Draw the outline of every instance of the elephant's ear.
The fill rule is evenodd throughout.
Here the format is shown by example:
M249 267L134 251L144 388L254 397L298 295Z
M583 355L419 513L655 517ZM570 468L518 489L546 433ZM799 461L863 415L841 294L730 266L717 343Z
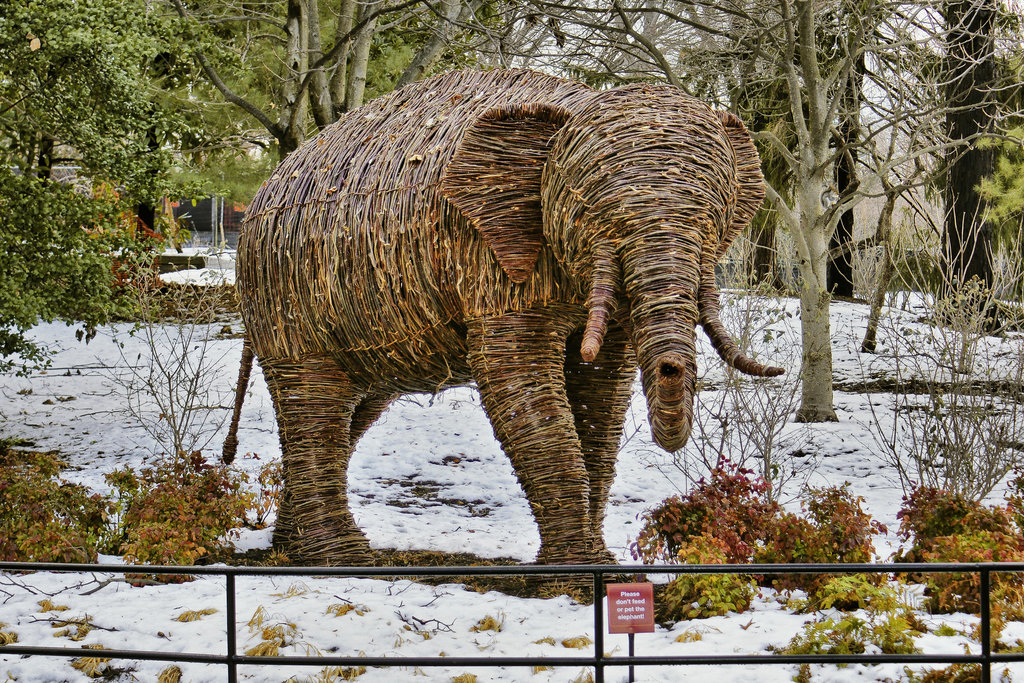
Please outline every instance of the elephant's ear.
M471 125L444 173L440 190L481 234L507 275L516 283L525 282L533 269L542 246L541 177L555 134L571 116L568 110L553 105L532 104L503 106L488 110Z
M749 224L754 215L761 206L765 197L765 185L760 166L759 155L747 130L742 121L730 112L719 111L718 114L734 152L736 160L736 203L731 221L719 243L717 257L721 258L730 245Z

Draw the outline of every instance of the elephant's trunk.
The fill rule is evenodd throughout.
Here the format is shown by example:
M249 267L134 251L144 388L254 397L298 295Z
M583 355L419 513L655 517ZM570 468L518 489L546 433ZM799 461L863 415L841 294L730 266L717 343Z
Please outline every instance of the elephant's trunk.
M681 449L688 440L692 428L693 404L695 392L696 362L692 357L686 357L679 353L669 352L658 357L654 362L654 370L642 370L647 397L650 422L654 441L661 447L669 452ZM647 388L647 377L653 374L652 389Z
M695 326L698 320L697 290L699 281L700 242L667 232L660 235L645 237L643 246L623 248L623 270L630 309L630 325L647 404L653 438L658 445L668 451L679 450L686 442L691 432L696 378Z

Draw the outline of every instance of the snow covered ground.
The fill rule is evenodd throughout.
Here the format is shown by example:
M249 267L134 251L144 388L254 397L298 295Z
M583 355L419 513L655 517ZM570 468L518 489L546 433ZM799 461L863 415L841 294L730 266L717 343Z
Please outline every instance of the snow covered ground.
M395 403L359 443L350 466L350 499L356 518L375 548L446 550L532 562L540 542L536 528L513 472L494 438L474 390L461 387L436 396L412 396ZM593 635L592 610L564 597L544 600L469 591L458 585L430 586L404 581L311 578L297 579L239 579L238 644L242 651L261 641L260 623L293 629L282 654L330 653L393 656L515 656L540 653L567 656L581 654L560 644L563 639ZM104 491L103 473L125 465L139 467L157 457L154 441L123 410L125 398L111 374L145 350L126 324L107 326L87 345L76 340L73 328L49 323L33 329L32 337L54 350L52 367L25 377L0 376L0 435L30 439L38 449L59 449L70 464L64 478ZM19 634L19 645L102 644L107 647L196 652L224 652L223 579L205 577L184 585L137 588L114 582L93 593L89 577L45 573L29 577L0 574L0 621ZM870 401L876 404L877 419L888 420L888 395L836 392L837 424L786 425L781 438L817 466L807 479L810 486L849 482L853 492L865 498L865 508L891 531L876 541L877 560L887 560L898 546L896 515L904 492L872 435ZM632 562L628 549L640 529L640 513L685 488L685 479L670 455L653 446L646 424L646 410L637 385L608 510L605 540L624 563ZM784 645L812 615L791 613L771 590L763 590L752 612L684 623L637 637L637 654L764 653L768 645ZM256 366L243 412L237 466L253 474L281 453L267 388ZM866 321L867 306L834 302L832 320L836 385L850 385L885 370L876 359L857 352ZM415 669L369 669L359 681L447 680L464 673L476 673L481 681L573 681L581 669ZM746 667L638 669L640 681L789 681L796 667ZM87 681L65 660L0 656L0 674L19 681ZM790 375L799 371L797 302L784 300L773 326L779 359ZM227 397L235 382L242 341L216 325L207 344L219 360L215 389ZM70 608L60 618L89 615L97 626L80 644L57 640L37 601L45 597ZM902 665L815 669L816 681L900 680ZM242 680L276 681L312 675L315 670L241 668ZM963 653L967 638L926 635L918 641L925 652ZM170 279L214 281L233 278L228 254L218 268L173 275ZM185 681L224 681L223 667L182 664ZM121 680L154 681L166 663L135 661ZM720 363L703 340L699 365L709 385L722 381ZM236 543L239 550L270 545L270 531L243 532ZM501 632L470 630L488 615L504 623ZM625 654L626 636L606 636L607 653ZM185 623L173 619L183 612L210 608L219 612ZM1019 337L989 340L995 351L1022 343ZM966 630L976 618L956 615L943 620ZM1010 624L1003 639L1024 638L1024 625ZM349 604L359 608L337 616L328 613L330 605ZM701 640L675 642L684 630L701 634ZM608 681L626 681L626 671L611 670ZM208 445L218 452L226 427ZM927 330L909 314L906 325ZM792 482L790 495L798 494L802 483Z

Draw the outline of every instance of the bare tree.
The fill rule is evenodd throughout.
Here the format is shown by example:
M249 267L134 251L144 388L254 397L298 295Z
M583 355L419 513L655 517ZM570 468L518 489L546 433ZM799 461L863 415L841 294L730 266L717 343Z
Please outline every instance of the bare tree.
M118 343L122 363L108 375L110 379L124 394L123 411L138 423L152 440L152 449L175 461L207 446L229 415L229 408L224 404L230 396L230 388L219 383L228 346L214 341L223 294L217 286L172 285L161 289L136 283L130 291L142 321L129 332L131 339Z
M895 384L890 406L869 401L872 416L870 427L883 459L897 472L905 492L919 486L939 488L979 501L994 490L1012 471L1024 465L1024 404L1021 399L1024 376L1024 341L1017 332L992 337L986 310L999 305L993 288L976 279L965 285L955 285L956 274L944 269L941 289L947 295L913 294L908 311L884 319L880 331L882 339L869 372L892 374ZM993 284L1019 281L1021 275L1018 264L1005 270L994 269ZM920 292L930 288L918 279L929 275L910 268L903 274L912 281L907 284ZM1004 308L1003 317L1017 330L1022 323L1020 308Z
M950 137L944 121L948 110L945 85L959 75L937 67L947 49L947 29L941 12L931 3L911 3L790 0L726 0L712 4L687 0L625 3L613 0L586 8L541 0L527 4L505 43L506 60L513 49L511 36L534 52L533 59L570 64L563 69L598 83L614 80L656 79L678 84L691 93L737 111L750 125L761 150L779 158L788 172L769 177L769 202L792 236L797 251L800 280L803 381L798 421L834 421L829 312L828 262L837 225L852 208L869 197L885 195L876 179L907 165L934 170L943 155L976 142L977 138ZM862 176L859 183L846 183L841 193L836 185L836 168L846 162ZM781 116L758 122L755 107L769 106L776 100L786 105ZM844 124L856 124L856 135L842 132ZM918 184L927 181L927 172L914 175Z
M367 84L373 70L373 50L400 33L403 43L415 45L415 50L409 57L399 51L389 57L387 67L398 71L384 78L388 90L425 76L435 66L445 49L475 31L477 13L484 0L445 0L436 4L427 0L338 0L337 4L310 0L286 0L281 3L255 3L214 0L207 2L166 0L182 18L192 23L199 38L192 47L192 54L206 78L221 98L257 120L276 144L280 158L297 148L313 132L336 121L341 114L361 106L368 92Z

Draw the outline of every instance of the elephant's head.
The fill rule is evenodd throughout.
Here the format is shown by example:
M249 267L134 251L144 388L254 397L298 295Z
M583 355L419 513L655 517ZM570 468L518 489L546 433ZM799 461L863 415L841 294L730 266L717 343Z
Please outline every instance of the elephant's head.
M528 279L544 241L578 284L590 310L580 353L588 362L597 357L609 319L614 315L630 331L641 372L654 439L665 450L681 449L690 435L696 374L695 326L699 321L724 360L747 374L771 376L783 371L761 365L743 354L721 325L714 266L763 201L765 191L757 153L743 124L733 115L714 111L671 86L633 85L594 94L585 104L568 109L550 105L510 106L489 110L471 126L446 172L442 191L468 217L487 242L507 275L518 283Z

